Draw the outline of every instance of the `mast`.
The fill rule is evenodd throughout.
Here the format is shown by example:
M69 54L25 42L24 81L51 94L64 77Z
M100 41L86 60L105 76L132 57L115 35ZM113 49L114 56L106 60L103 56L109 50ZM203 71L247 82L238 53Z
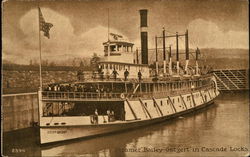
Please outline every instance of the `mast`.
M110 32L109 27L109 7L108 10L108 42L110 40L109 36Z
M176 55L177 69L177 75L179 75L179 51L178 38L178 32L176 32Z
M169 45L169 75L172 75L172 62L171 49L171 45Z
M156 75L158 75L158 69L159 71L158 66L158 57L157 44L157 36L155 36L155 41L156 55Z
M196 71L195 69L196 74L194 75L199 75L198 70L199 70L198 63L198 55L200 52L198 51L200 51L198 47L197 46L196 53L196 62L195 60L196 66Z
M165 43L165 29L163 26L163 59L164 59L163 63L164 61L163 66L163 71L165 75L166 73L166 56Z
M108 41L107 45L108 47L107 52L108 50L108 56L110 56L110 48L109 44L110 40L110 32L109 19L109 7L108 9Z
M189 59L189 47L188 34L188 30L186 30L185 37L185 45L186 59L185 70L185 74L188 74L188 70L187 72L188 69Z

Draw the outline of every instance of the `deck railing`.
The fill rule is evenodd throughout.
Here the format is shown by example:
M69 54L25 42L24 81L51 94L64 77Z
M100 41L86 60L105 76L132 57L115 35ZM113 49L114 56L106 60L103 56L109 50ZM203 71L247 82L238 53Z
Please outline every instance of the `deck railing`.
M169 90L165 91L147 92L127 93L123 93L101 92L71 92L51 91L43 91L42 94L42 99L45 100L56 100L61 101L59 100L65 101L69 101L73 100L77 101L84 100L88 100L92 101L99 100L104 100L121 101L125 99L126 98L132 99L139 98L143 98L154 97L158 98L161 97L174 95L179 94L185 94L185 93L197 91L202 90L206 90L212 88L212 86L210 85L205 85L207 86L203 86L195 88L181 89Z

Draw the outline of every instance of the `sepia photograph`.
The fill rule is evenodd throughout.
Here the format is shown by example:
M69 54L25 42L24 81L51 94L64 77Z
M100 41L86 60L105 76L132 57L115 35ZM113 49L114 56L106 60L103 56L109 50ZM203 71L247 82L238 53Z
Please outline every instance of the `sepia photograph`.
M8 157L67 157L71 156L92 157L208 157L250 157L249 80L249 0L243 0L6 0L2 3L1 102L1 155Z

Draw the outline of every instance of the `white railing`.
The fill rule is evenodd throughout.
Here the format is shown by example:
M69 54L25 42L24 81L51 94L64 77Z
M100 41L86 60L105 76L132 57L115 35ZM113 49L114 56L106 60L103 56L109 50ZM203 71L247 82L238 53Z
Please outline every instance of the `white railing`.
M125 100L125 98L133 99L136 98L141 98L156 97L156 98L174 95L179 94L184 94L190 92L198 91L200 90L204 90L212 88L212 85L208 85L210 84L203 86L195 88L179 89L174 89L172 90L148 92L125 93L101 92L71 92L51 91L43 91L42 94L42 99L45 100L98 100L114 100L121 101Z

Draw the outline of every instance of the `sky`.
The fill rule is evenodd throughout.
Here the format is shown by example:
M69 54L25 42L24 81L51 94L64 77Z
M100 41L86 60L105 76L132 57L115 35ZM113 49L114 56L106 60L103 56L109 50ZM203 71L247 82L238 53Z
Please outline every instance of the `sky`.
M248 1L246 0L90 0L63 0L45 0L39 2L40 7L45 21L54 24L50 31L50 39L48 39L41 34L41 47L43 59L55 60L61 60L73 57L89 57L96 53L103 56L103 42L107 41L108 27L108 20L109 22L110 32L120 34L129 41L135 43L135 47L140 47L140 29L139 25L140 21L139 14L139 9L148 9L148 22L149 48L154 48L154 37L162 35L162 28L164 27L167 34L184 33L188 28L190 48L234 48L249 49ZM38 11L38 1L18 1L10 0L2 3L2 45L3 43L2 55L3 59L20 64L28 64L30 60L39 58ZM184 48L184 39L180 39L180 48ZM172 39L167 39L167 45L175 43ZM109 21L108 18L108 9L109 11Z

